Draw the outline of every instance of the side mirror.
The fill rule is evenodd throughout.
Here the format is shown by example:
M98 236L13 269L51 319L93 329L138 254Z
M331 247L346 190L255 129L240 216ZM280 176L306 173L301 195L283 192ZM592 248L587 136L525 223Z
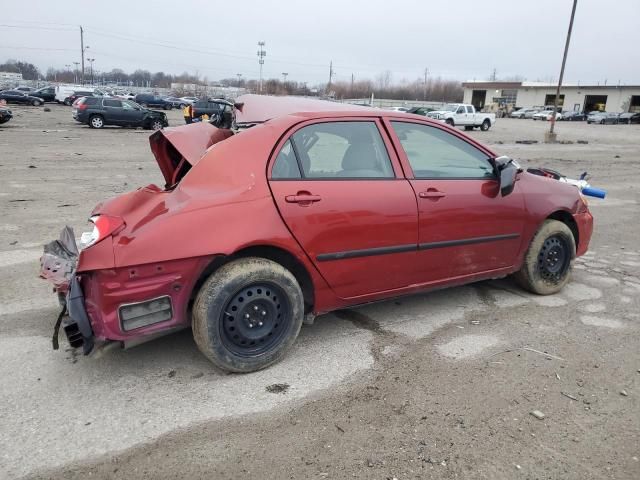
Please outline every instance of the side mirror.
M499 156L494 161L495 167L499 176L500 182L500 189L502 197L509 195L513 190L515 186L516 177L520 167L514 160L506 156Z

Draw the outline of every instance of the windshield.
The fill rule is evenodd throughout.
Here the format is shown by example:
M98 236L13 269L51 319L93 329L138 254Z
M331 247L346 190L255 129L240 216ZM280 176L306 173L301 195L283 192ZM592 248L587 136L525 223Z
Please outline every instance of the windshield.
M447 105L442 108L441 107L441 111L454 112L457 110L458 106L459 105L454 104L451 104Z

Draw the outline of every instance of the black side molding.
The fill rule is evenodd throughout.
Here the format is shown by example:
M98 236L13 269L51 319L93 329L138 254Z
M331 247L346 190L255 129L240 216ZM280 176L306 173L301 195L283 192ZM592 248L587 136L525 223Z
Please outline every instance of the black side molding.
M387 247L381 247L320 254L315 257L320 262L344 259L382 255L432 249L472 244L514 239L519 238L519 234L516 233L512 234L507 234L492 236L478 237L456 240L416 244L399 245Z

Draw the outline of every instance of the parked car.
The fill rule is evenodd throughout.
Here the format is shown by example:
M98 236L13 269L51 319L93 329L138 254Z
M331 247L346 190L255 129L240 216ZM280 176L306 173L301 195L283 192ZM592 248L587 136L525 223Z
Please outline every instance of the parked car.
M55 86L46 86L34 91L31 95L41 98L46 102L51 102L55 101Z
M388 107L387 110L392 111L400 112L404 112L404 113L408 112L410 108L408 107L399 106L395 106L393 107Z
M198 97L192 97L186 96L188 97L180 97L180 100L184 101L184 102L192 104L200 99L196 98Z
M116 92L118 93L114 93L114 96L121 99L132 100L134 100L136 95L130 92Z
M3 124L8 122L12 117L12 111L6 107L0 106L0 124Z
M159 96L151 94L139 94L135 96L135 102L146 108L149 107L162 108L166 110L171 110L173 107L172 103Z
M6 90L0 92L0 100L4 100L8 103L20 104L24 104L36 106L42 105L45 101L41 98L29 95L21 91L13 90Z
M80 98L85 97L91 97L96 96L93 91L86 91L78 90L80 91L75 91L68 97L67 98L65 102L65 105L72 105L80 99Z
M406 112L409 113L416 114L418 115L427 116L429 112L435 111L433 110L435 109L428 107L412 107ZM368 105L363 105L366 106Z
M593 112L588 115L587 119L587 123L590 124L594 123L597 124L618 124L618 113L602 112Z
M510 117L513 118L523 119L526 118L532 118L534 114L538 112L538 110L537 109L529 108L521 108L521 109L511 112ZM528 117L527 114L531 114Z
M31 94L34 92L35 92L35 88L27 86L18 86L11 90L20 91L24 93Z
M109 97L108 93L102 89L89 87L85 86L77 86L59 85L54 88L56 88L55 99L58 103L62 103L68 106L72 105L73 101L71 101L69 97L71 97L75 92L80 91L92 91L94 96L100 96Z
M566 112L562 112L562 116L559 120L570 121L582 121L586 120L587 116L582 112L568 111L564 111Z
M77 103L73 111L73 118L80 123L86 124L93 128L100 129L107 125L138 127L156 130L169 126L165 113L146 109L131 101L114 98L96 97L81 97Z
M477 113L474 106L469 104L448 104L440 110L433 111L428 113L428 117L440 120L451 126L464 126L466 131L478 127L483 131L486 131L494 124L496 119L495 114L487 113Z
M618 123L627 124L639 124L640 122L640 112L634 112L636 113L628 112L627 113L623 113L619 115L618 119Z
M554 114L554 110L544 110L536 113L532 115L533 120L534 120L550 121ZM555 112L555 119L557 120L561 120L563 115L559 112Z
M217 366L231 372L249 372L264 368L281 359L293 344L305 319L330 311L427 290L511 275L527 290L542 295L557 293L569 282L573 259L587 252L594 221L582 194L575 186L522 170L516 162L495 152L449 126L417 116L311 99L247 95L237 98L237 125L255 125L238 133L203 122L159 131L150 136L151 148L166 183L165 188L150 185L100 203L90 215L90 231L82 234L79 254L74 234L68 226L59 239L47 245L41 261L41 276L52 281L70 313L64 329L71 343L88 353L106 343L133 345L190 326L199 349Z
M208 100L199 100L193 104L193 118L199 117L205 114L211 118L215 116L220 116L225 113L230 113L233 108L233 103L222 99L212 99Z
M178 108L182 109L183 108L189 103L184 100L176 97L164 97L164 100L171 103L173 108Z

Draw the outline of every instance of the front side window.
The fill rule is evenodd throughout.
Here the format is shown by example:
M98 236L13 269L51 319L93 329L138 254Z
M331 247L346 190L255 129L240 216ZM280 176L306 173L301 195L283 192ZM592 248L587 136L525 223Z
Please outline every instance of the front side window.
M434 179L438 178L461 179L494 178L493 167L490 162L487 155L475 147L454 135L441 129L425 125L405 122L391 122L394 129L406 154L416 179Z
M458 114L464 114L465 112L465 108L464 106L460 106L460 108L459 106L456 112Z
M139 108L138 105L133 102L129 101L126 101L122 102L122 107L126 110L134 110L138 108Z
M355 122L331 122L315 124L302 128L292 135L292 142L301 165L303 177L319 179L348 178L394 178L393 169L383 141L375 122L369 121L359 121Z

